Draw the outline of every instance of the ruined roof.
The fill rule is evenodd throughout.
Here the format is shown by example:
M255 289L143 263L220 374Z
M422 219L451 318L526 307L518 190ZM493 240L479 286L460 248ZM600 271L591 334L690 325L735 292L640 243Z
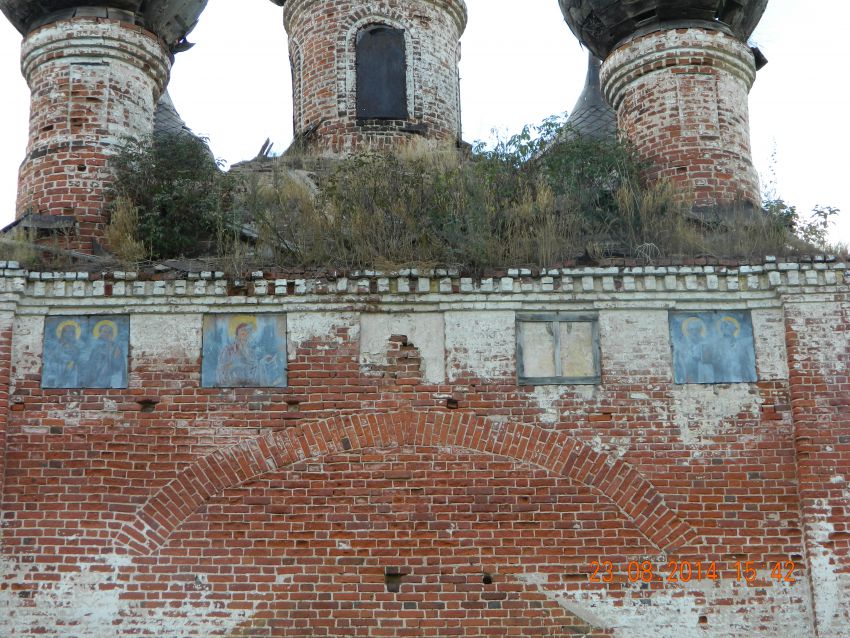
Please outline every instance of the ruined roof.
M572 111L567 122L567 136L577 135L594 140L611 140L616 138L617 130L617 115L605 99L601 89L599 72L601 64L601 60L589 52L587 77L584 89Z
M95 6L87 5L81 6L81 0L0 0L0 9L21 34L25 35L34 29L54 21L76 17L95 17L115 19L140 25L159 36L172 51L179 49L186 36L195 26L201 13L207 4L207 0L109 0L108 4Z
M580 41L603 60L617 45L631 37L655 30L661 27L686 26L699 26L725 31L745 42L751 35L765 10L768 0L633 0L626 2L619 0L559 0L563 14L570 28Z
M186 124L176 109L170 96L166 89L156 106L155 112L154 135L162 134L169 135L188 134L193 135L192 131Z

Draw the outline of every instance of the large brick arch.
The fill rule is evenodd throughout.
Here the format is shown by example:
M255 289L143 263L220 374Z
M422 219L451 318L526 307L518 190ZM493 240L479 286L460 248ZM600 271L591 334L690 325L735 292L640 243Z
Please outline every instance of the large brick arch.
M662 495L631 466L619 459L599 452L563 433L546 431L535 426L516 423L504 424L467 413L406 412L342 416L309 422L252 439L199 459L151 497L118 532L116 541L134 554L147 555L159 549L180 524L214 495L290 465L331 454L367 449L382 449L406 446L441 447L488 454L530 464L596 489L616 504L654 546L667 552L695 542L697 533L666 504Z

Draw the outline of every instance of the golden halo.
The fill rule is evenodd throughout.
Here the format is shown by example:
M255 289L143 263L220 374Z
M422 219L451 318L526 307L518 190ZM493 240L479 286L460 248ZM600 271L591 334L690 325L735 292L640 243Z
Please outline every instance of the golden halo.
M111 328L113 337L117 337L118 331L117 325L114 321L110 320L101 320L95 324L92 333L95 338L99 338L100 334L102 328L107 326Z
M235 338L237 328L242 324L249 324L256 333L257 327L257 317L252 315L235 315L229 319L228 329L228 333L231 338Z
M732 336L738 337L741 332L741 326L739 321L734 318L730 316L726 316L721 318L720 323L727 322L731 324L735 327L735 331Z
M707 329L704 322L701 318L697 317L689 317L682 322L681 330L684 336L689 336L688 329L691 323L695 322L699 322L701 325L700 336L705 337L707 332Z
M61 334L66 326L73 326L75 333L76 339L79 340L81 335L81 329L80 325L77 321L73 320L67 320L60 322L56 329L56 336L61 339Z

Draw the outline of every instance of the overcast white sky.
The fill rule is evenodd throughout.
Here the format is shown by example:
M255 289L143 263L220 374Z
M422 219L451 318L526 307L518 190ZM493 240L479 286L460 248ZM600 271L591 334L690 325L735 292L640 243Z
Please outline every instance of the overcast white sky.
M806 211L818 203L843 209L832 236L835 241L850 242L850 123L850 74L846 30L850 22L850 3L845 0L818 0L817 4L791 0L772 0L753 40L771 61L760 73L751 96L751 123L755 163L765 184L775 179L777 194ZM177 57L170 88L175 105L195 132L209 137L215 154L231 163L254 157L268 136L281 152L292 138L292 105L289 63L281 9L267 0L211 0L191 38L198 46ZM468 141L488 138L494 128L513 134L524 125L572 108L583 86L586 56L562 19L557 0L467 0L470 21L462 42L461 80L464 138ZM4 93L0 109L0 227L13 220L17 170L26 146L29 93L19 71L20 35L0 17L0 83Z

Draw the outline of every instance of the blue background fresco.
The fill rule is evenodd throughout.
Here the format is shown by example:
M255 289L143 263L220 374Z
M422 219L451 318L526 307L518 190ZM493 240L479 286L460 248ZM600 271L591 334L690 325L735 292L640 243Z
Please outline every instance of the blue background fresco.
M42 388L127 388L129 338L129 316L52 316L45 319Z
M287 387L286 365L287 359L285 316L280 315L209 315L204 317L203 336L202 387Z
M757 381L752 321L749 311L712 311L708 312L671 312L669 320L673 351L674 379L677 384L703 384L753 382Z

